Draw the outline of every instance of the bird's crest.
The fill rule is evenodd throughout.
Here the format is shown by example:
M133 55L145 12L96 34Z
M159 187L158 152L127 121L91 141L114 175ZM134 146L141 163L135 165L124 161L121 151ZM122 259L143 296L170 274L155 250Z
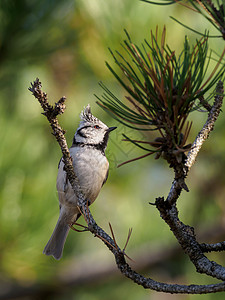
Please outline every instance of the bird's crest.
M86 108L83 108L85 109L81 112L80 116L81 120L87 122L91 122L93 123L99 121L97 118L92 115L90 105L88 104Z

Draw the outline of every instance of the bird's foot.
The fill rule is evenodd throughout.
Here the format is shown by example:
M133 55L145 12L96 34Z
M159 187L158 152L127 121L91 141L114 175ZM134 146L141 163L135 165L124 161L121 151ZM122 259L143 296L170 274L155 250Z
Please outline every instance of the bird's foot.
M74 222L74 223L69 224L70 229L75 230L73 231L80 232L89 231L88 227L78 223ZM78 226L84 228L81 230L76 228L73 226Z

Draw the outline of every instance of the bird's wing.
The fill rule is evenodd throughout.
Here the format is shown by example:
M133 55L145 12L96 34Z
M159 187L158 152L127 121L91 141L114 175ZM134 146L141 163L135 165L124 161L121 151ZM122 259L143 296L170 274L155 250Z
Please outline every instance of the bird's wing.
M105 184L108 178L109 172L109 168L108 168L105 178L102 184L102 186Z
M61 161L62 161L62 157L61 157L58 164L58 169L59 169Z

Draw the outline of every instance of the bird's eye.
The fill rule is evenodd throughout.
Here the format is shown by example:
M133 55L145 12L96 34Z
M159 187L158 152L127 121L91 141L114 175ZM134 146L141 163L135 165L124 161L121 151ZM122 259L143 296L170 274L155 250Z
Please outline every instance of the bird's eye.
M99 129L101 128L97 125L95 125L94 127L95 129Z

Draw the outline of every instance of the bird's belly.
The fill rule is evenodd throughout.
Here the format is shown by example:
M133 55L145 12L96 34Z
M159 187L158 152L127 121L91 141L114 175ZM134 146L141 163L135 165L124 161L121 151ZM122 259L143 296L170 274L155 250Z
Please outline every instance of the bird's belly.
M98 195L100 191L107 174L109 165L107 158L103 155L99 155L98 151L94 150L95 151L88 150L80 151L83 149L79 149L79 152L72 149L71 153L73 160L73 164L76 176L78 177L79 184L83 193L85 197L90 203L90 204L94 202ZM59 202L68 206L77 206L77 199L75 194L67 178L66 172L63 170L64 166L64 162L60 162L59 171L57 181L57 187L59 198Z
M105 156L102 155L100 156L93 155L88 157L84 155L83 160L82 158L82 154L80 158L77 162L76 160L74 167L76 175L77 174L80 185L83 192L86 198L92 203L97 197L100 191L104 181L105 180L108 169L108 162Z

